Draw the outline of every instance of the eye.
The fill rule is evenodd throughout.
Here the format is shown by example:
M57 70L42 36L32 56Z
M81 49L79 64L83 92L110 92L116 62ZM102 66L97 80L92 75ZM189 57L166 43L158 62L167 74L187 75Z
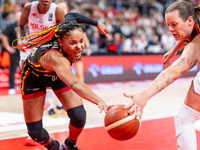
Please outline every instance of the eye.
M68 43L71 45L75 45L77 43L73 42Z
M83 43L84 41L85 40L81 40L80 43Z
M174 27L178 24L174 23L170 25L172 26L173 27Z

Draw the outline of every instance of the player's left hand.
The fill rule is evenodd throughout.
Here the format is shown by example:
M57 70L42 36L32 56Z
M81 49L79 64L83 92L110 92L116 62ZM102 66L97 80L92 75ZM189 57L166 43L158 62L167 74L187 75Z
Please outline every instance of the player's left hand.
M105 25L99 22L98 23L97 28L99 33L104 34L107 38L109 33Z

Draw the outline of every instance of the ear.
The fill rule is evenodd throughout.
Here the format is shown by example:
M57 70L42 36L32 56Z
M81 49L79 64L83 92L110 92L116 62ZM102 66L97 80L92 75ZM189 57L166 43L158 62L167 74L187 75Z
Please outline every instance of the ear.
M188 18L187 22L188 20L188 24L189 26L193 25L194 21L194 20L192 16L188 17Z
M59 45L62 47L63 46L62 41L61 39L58 39Z

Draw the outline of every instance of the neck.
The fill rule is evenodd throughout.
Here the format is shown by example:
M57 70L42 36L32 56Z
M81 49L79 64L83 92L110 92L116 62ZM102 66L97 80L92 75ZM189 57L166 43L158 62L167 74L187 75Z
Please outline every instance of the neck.
M45 6L38 4L38 12L41 14L45 14L49 9L50 5L46 6Z

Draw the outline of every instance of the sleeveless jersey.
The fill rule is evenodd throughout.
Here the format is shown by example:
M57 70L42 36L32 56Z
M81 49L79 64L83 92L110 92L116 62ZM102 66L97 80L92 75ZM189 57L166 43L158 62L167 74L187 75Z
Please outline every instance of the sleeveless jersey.
M40 32L54 25L56 25L56 16L55 18L56 7L58 7L55 3L51 3L51 4L48 11L44 14L40 14L38 11L38 6L39 2L38 1L34 1L31 3L31 7L28 19L28 23L26 29L25 28L26 35L30 35L31 34ZM33 49L27 49L27 51L25 52L20 51L20 58L21 60L25 60L28 56L30 53L34 51L34 47ZM32 36L31 38L33 38Z
M191 41L199 34L200 34L200 18L194 25L190 38L190 40L185 40L185 45L186 45Z
M67 59L68 59L64 52L61 50L58 42L57 40L55 41L41 46L37 49L32 52L25 61L23 65L23 68L21 74L21 87L22 99L24 100L37 97L45 94L46 92L46 87L51 87L56 94L57 94L70 90L70 87L59 78L54 70L50 70L45 68L41 65L40 60L41 59L43 54L49 51L55 51L62 54ZM70 63L71 62L72 65L72 63L69 58Z
M28 56L28 62L31 67L35 70L42 73L46 73L55 74L55 72L44 68L40 63L39 60L42 55L48 51L56 51L62 54L68 59L68 58L65 54L60 48L58 41L57 40L52 43L48 43L44 45L41 46L32 52L31 55ZM69 59L69 60L71 63L72 66L73 61Z
M31 5L31 7L28 19L28 27L27 25L26 35L32 34L33 33L37 33L42 31L56 24L56 20L55 15L57 5L53 3L51 3L51 4L48 11L44 14L40 14L38 11L38 6L39 2L37 1L33 1Z

